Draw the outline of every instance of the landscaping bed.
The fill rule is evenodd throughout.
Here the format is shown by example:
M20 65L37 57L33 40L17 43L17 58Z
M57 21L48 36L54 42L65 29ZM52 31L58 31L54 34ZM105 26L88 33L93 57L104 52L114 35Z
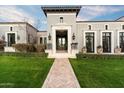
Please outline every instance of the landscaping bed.
M70 59L70 62L73 68L79 82L82 88L123 88L124 86L124 56L122 55L102 55L88 54L82 55L84 54L78 54L78 55L77 59Z
M45 54L33 53L0 53L0 87L7 87L16 88L14 87L19 88L38 88L42 87L42 85L49 71L51 66L52 66L53 62L54 59L47 59L47 54L43 53Z

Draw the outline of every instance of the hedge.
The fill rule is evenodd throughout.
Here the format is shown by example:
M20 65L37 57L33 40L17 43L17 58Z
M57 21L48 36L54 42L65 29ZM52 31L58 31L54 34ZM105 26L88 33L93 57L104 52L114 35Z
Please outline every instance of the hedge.
M21 57L19 56L24 57L47 57L48 54L46 53L28 53L16 52L0 52L0 56L17 56Z
M86 54L78 53L80 54L76 54L78 60L79 59L106 59L104 60L108 59L106 60L111 59L118 59L116 58L120 59L124 59L124 55L120 55L110 54Z
M17 50L15 51L21 52L25 52L23 53L30 52L44 52L45 50L45 45L40 45L42 44L37 45L31 44L27 44L19 43L21 44L17 43L19 44L15 44L11 45Z

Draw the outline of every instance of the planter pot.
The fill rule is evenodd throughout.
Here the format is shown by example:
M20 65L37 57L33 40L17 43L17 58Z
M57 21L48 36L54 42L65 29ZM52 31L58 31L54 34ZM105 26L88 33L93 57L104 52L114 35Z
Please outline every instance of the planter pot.
M120 54L121 52L121 48L115 48L115 53Z
M82 48L82 53L87 53L87 49L86 48Z
M97 52L98 54L102 54L103 52L103 48L97 48Z

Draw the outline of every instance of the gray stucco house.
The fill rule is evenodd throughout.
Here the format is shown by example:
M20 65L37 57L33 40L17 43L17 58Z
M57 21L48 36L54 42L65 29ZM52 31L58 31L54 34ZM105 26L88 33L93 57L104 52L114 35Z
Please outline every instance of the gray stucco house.
M103 50L102 51L103 54L113 54L117 53L115 50L117 48L121 48L121 51L119 52L118 53L123 54L124 52L124 17L122 17L116 20L110 21L76 21L76 18L79 12L80 12L81 6L42 6L41 8L44 12L47 18L47 31L39 31L28 23L21 22L5 23L0 23L0 34L1 38L4 36L7 43L7 47L4 49L7 51L12 51L10 48L10 44L8 44L12 41L10 39L12 35L12 38L14 34L15 38L15 42L13 43L29 43L27 42L42 44L47 44L47 49L44 51L49 54L49 57L76 57L76 53L78 53L83 50L81 49L86 47L87 53L94 53L96 54L98 52L97 49L100 45L101 46Z

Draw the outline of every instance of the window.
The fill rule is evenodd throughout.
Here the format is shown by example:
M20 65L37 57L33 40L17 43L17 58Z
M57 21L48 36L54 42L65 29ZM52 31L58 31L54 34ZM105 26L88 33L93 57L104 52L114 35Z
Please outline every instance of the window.
M28 34L28 43L30 43L30 34Z
M88 25L88 29L91 30L91 25Z
M122 25L122 29L124 30L124 25Z
M12 46L12 44L15 44L15 33L8 33L7 37L8 41L7 44L8 42L8 46Z
M108 25L105 25L105 30L108 30Z
M119 35L119 40L120 46L119 46L122 50L120 51L124 52L124 32L120 32Z
M103 32L102 35L102 42L103 48L103 52L108 53L112 52L111 51L111 32Z
M40 37L40 44L43 44L43 39L44 38Z
M47 39L48 38L44 37L44 42L45 46L47 43Z
M13 29L13 27L10 27L10 31L14 30Z
M87 32L89 33L85 33L86 43L87 52L89 53L93 53L94 51L94 32Z
M60 17L60 23L63 23L63 17Z

